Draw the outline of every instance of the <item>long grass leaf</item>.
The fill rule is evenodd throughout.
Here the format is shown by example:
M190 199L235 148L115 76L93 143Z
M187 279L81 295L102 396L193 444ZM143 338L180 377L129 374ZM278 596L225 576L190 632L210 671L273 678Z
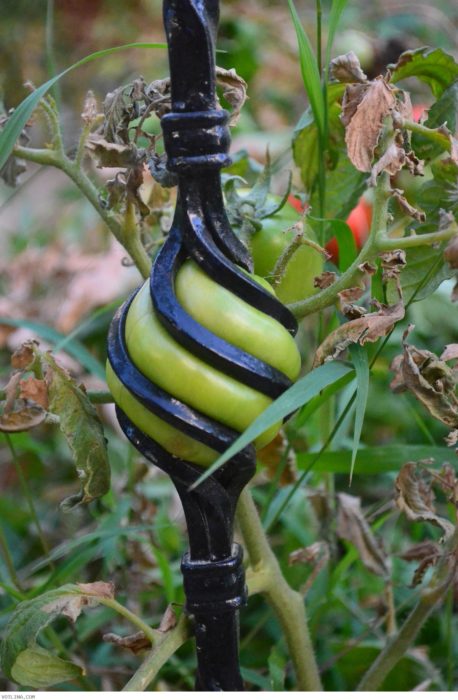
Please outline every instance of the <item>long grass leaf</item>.
M349 480L351 485L354 467L359 447L366 409L369 389L369 366L367 349L358 344L353 344L350 349L351 357L355 368L357 381L355 419L353 439L352 456L350 468L350 476Z
M298 44L300 65L303 82L320 135L323 135L325 128L325 108L321 84L321 79L316 58L309 39L303 27L293 2L293 0L288 0L289 7L297 37Z
M193 489L204 481L217 469L254 440L266 430L273 425L295 411L316 396L324 389L348 373L352 372L352 368L338 362L332 361L315 369L303 377L287 390L266 409L234 442L231 447L222 454L211 467L204 472L194 484Z
M331 57L332 47L341 16L347 4L348 0L333 0L328 21L328 32L325 56L325 74L327 78Z
M132 48L166 48L166 44L160 43L136 42L119 46L101 50L91 54L81 59L57 75L47 81L36 89L21 102L9 118L5 126L0 134L0 170L10 155L22 130L36 107L45 94L64 76L71 71L85 64L113 53Z

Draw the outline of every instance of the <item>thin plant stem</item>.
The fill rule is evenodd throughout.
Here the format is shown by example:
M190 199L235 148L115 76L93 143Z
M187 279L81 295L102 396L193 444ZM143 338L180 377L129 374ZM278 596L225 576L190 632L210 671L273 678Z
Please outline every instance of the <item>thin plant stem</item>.
M131 611L115 600L110 598L100 598L97 602L113 610L129 621L136 627L143 632L147 639L154 645L161 640L163 633L150 627L140 618Z
M162 667L168 660L187 640L190 636L189 624L185 615L182 615L173 629L166 633L161 633L160 639L132 677L124 687L122 691L146 691Z
M16 588L21 592L24 590L22 585L17 575L14 563L8 544L7 540L2 527L0 525L0 550L10 577L11 581Z
M38 536L43 550L46 557L49 559L50 549L47 542L40 524L39 520L33 501L31 493L26 480L11 437L6 432L5 438L11 453L14 466L24 495L28 504L32 517L32 519L37 529ZM50 559L48 563L51 570L54 570L54 565Z
M249 489L245 488L239 500L237 510L237 520L250 561L252 570L251 583L252 590L262 593L273 609L282 628L295 671L298 689L304 691L322 691L321 682L308 627L303 598L298 592L292 589L284 578L277 560L270 546Z
M447 135L441 132L436 129L432 129L418 122L404 119L402 122L402 126L412 132L417 133L425 137L429 140L443 147L444 151L451 151L452 147L452 141Z

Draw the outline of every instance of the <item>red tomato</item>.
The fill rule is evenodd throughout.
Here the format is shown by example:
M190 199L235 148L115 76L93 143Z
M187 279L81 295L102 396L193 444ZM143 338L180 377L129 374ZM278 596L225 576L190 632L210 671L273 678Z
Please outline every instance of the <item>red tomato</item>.
M362 196L357 205L351 212L346 221L352 232L358 252L361 249L367 239L369 232L371 223L372 209L371 205ZM336 265L338 261L338 244L336 238L331 238L326 245L326 250L331 257L330 260ZM295 210L302 214L304 210L304 206L299 198L289 194L288 202Z
M413 119L414 121L419 122L423 115L425 111L426 111L430 108L423 104L419 104L417 105L413 105L412 111Z

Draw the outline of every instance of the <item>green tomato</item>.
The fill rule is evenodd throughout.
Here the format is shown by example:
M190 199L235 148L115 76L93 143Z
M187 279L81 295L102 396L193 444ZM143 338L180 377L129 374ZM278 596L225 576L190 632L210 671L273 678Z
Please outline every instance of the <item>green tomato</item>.
M155 314L150 299L149 282L145 282L130 306L126 321L126 342L132 361L145 376L173 396L208 416L241 433L271 404L271 398L249 387L214 368L184 348L163 328ZM178 300L192 317L221 338L267 362L284 373L293 381L297 378L300 368L300 355L293 339L280 323L251 306L212 280L192 261L186 261L179 271L176 280L176 292ZM116 402L131 420L146 433L172 454L205 467L210 465L217 457L214 451L166 424L143 407L116 378L108 365L107 382ZM255 442L258 448L270 442L282 426L279 422L263 433ZM270 286L263 280L263 286Z
M281 210L272 216L261 220L262 228L252 236L250 245L253 258L255 273L271 280L273 271L277 261L283 252L294 238L295 232L287 230L300 220L300 214L288 201ZM310 246L304 244L297 249L290 259L283 276L275 290L276 296L285 304L305 299L317 292L313 285L314 278L322 273L324 262L322 254Z

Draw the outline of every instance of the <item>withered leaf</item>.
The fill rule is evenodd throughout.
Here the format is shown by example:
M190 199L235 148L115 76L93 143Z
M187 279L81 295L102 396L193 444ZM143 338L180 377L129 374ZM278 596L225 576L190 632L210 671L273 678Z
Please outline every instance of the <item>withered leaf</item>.
M458 400L455 389L456 381L453 370L444 361L428 350L421 350L406 342L408 331L404 334L404 353L394 359L391 367L395 374L390 386L396 392L410 391L419 400L432 416L451 428L458 428Z
M397 508L406 515L410 521L428 522L442 529L444 535L444 539L448 539L454 532L454 527L450 521L437 515L433 508L434 495L430 486L423 480L417 477L417 463L413 462L408 462L402 467L400 472L396 479L395 485L396 491L395 500Z
M356 548L364 565L368 570L384 579L390 578L390 564L381 544L374 535L361 510L361 499L348 494L338 493L337 535L342 539L350 541Z
M30 340L25 342L13 352L11 359L11 364L14 369L20 369L24 370L29 368L33 363L37 356L38 342L34 340Z
M41 424L46 419L46 413L40 406L30 405L18 409L8 413L3 413L0 417L0 431L8 433L22 432L27 431Z
M107 633L103 635L103 640L106 642L130 651L136 655L151 648L151 642L142 631L137 632L123 637L114 633Z
M411 205L400 190L396 189L393 192L393 196L403 211L405 213L412 218L420 222L425 222L426 216L424 212Z
M71 508L90 501L102 496L108 491L110 482L110 472L105 439L102 426L95 409L84 392L60 365L55 360L48 352L45 357L48 367L46 378L49 394L49 410L60 417L60 428L65 436L71 450L81 484L81 490L79 494L68 498L61 504L66 508Z
M338 357L354 342L363 345L368 342L374 342L391 331L395 324L404 317L405 311L402 301L392 306L381 306L376 312L370 313L341 325L329 335L316 351L313 366L315 367Z
M458 343L453 343L445 346L444 350L439 359L443 361L448 361L458 359Z
M330 552L328 543L324 541L319 541L312 544L307 547L296 550L290 553L288 560L289 565L302 564L310 564L313 568L305 583L301 588L301 594L304 595L308 592L322 569L326 566L330 558Z
M285 485L295 483L296 479L296 459L294 449L287 450L288 444L283 430L280 430L276 436L268 445L257 451L257 457L262 464L266 467L267 473L270 479L275 478L281 462L284 458L287 451L286 459L279 481L279 485Z
M421 584L424 578L425 574L429 568L436 565L442 553L441 549L437 543L430 541L425 541L412 546L401 555L401 559L405 561L419 561L419 566L415 569L412 580L411 587L414 587Z
M86 141L86 147L94 156L97 162L97 167L102 168L106 167L121 168L135 167L144 160L145 154L143 150L139 150L134 144L123 144L110 142L97 135L93 135Z
M335 281L337 276L335 272L329 271L324 271L319 275L315 277L313 283L316 288L320 289L324 289L330 286Z
M161 620L158 630L163 633L165 633L176 627L177 623L177 618L173 606L169 604L167 607L165 612Z
M32 401L46 410L48 407L48 395L47 386L45 381L31 376L20 381L20 398L26 400Z
M41 609L43 612L61 614L75 622L84 607L92 607L100 604L101 599L114 599L114 584L101 581L97 581L89 584L77 583L72 592L67 595L56 596L52 601L44 605Z
M247 98L247 84L244 79L239 76L234 69L225 69L220 67L216 67L216 75L217 83L223 88L223 96L231 106L233 110L230 117L229 126L236 126L242 108Z
M94 94L92 90L89 90L86 95L83 106L83 110L81 116L83 122L87 125L91 125L96 120L98 115L97 102Z
M401 169L406 161L406 154L404 148L395 141L393 139L371 169L370 185L375 186L378 175L382 172L386 172L393 176Z
M456 429L452 431L444 438L445 443L446 442L447 446L451 447L455 446L458 442L458 429Z
M330 64L330 76L341 83L363 83L367 81L367 77L362 69L358 58L354 52L352 51L345 54L340 55L333 59Z
M370 172L375 148L378 142L384 121L395 105L395 97L392 89L381 76L368 83L347 86L342 103L342 121L346 127L345 138L349 158L355 167L362 172Z

